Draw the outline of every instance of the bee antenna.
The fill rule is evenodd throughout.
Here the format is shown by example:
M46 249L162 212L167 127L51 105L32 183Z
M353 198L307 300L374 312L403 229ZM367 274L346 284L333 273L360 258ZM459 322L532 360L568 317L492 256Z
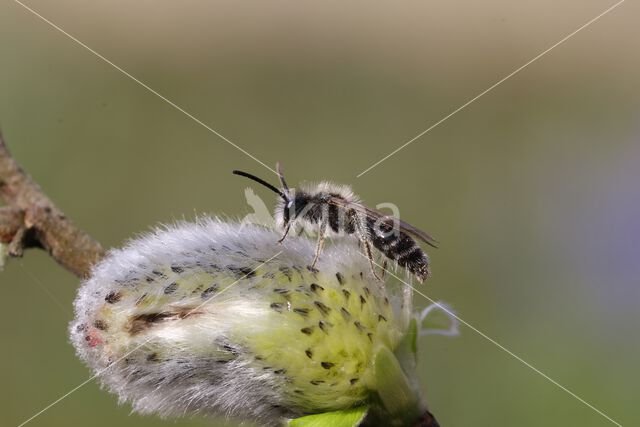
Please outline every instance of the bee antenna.
M286 191L290 190L285 180L284 175L280 166L280 162L276 163L276 170L279 177L279 178L282 188Z
M238 175L243 176L261 184L281 196L288 203L289 199L285 193L271 184L256 176L242 171L237 170L233 170L232 173Z

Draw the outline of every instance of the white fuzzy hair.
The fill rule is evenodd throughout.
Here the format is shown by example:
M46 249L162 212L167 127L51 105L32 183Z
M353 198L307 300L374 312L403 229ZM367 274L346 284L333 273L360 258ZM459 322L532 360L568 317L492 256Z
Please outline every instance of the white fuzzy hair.
M357 195L352 190L351 186L344 184L340 184L329 181L321 181L316 183L302 183L300 187L301 190L313 195L324 193L335 194L344 199L352 202L359 203L360 201Z
M360 198L355 194L349 185L335 183L328 181L322 181L315 183L302 183L297 191L305 192L311 196L323 194L331 194L336 195L348 202L356 204L361 202ZM313 224L300 217L292 220L292 234L296 234L302 230L310 236L318 232L318 224ZM285 225L284 220L284 211L286 207L286 202L279 196L275 206L274 213L275 221L278 228L283 229ZM345 235L341 232L335 233L329 226L325 232L326 236L331 237Z
M314 254L314 243L308 239L291 236L281 245L276 244L278 233L259 226L204 218L195 223L182 223L164 227L130 242L123 249L113 250L93 270L91 277L82 284L75 302L75 319L70 326L71 339L79 357L89 365L104 386L119 396L121 402L131 402L135 411L171 416L193 413L214 414L258 421L262 425L274 425L282 419L328 408L355 404L359 395L350 400L340 394L330 397L326 407L309 407L310 403L290 396L287 377L256 365L258 357L247 349L237 331L252 335L267 327L260 321L273 313L269 308L276 280L288 271L298 272L303 280L308 271L297 271L308 265ZM354 239L346 239L326 248L316 267L320 272L357 278L365 283L373 283L367 261L362 255ZM372 284L371 305L388 297L383 287ZM384 313L390 325L400 331L404 326L393 324L393 314ZM297 346L296 337L291 337L291 342L283 341L282 346ZM205 295L215 295L203 306Z

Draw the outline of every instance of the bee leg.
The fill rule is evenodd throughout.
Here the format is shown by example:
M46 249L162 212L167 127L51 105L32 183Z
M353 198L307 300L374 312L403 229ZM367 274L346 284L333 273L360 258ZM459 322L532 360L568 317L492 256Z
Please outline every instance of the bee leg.
M370 265L371 272L375 279L381 282L383 281L377 274L375 270L375 264L373 255L368 235L366 225L361 220L356 223L356 228L359 242L362 246L364 252L369 261Z
M381 270L381 277L383 280L386 274L387 268L387 259L385 258L382 265Z
M317 261L324 245L325 237L326 225L322 224L320 228L318 235L318 239L314 258L311 264L311 267L314 268Z
M375 265L374 258L372 252L371 247L368 241L364 239L360 240L362 241L365 251L365 253L368 259L370 264L371 272L375 279L382 282L382 278L378 276L378 275L375 270Z
M285 228L284 232L282 236L277 242L278 244L282 244L282 243L284 240L286 238L291 226L291 222L288 222Z
M323 235L321 235L322 236L319 236L318 242L317 244L314 258L311 264L311 267L314 268L317 261L324 245L324 241L325 239Z

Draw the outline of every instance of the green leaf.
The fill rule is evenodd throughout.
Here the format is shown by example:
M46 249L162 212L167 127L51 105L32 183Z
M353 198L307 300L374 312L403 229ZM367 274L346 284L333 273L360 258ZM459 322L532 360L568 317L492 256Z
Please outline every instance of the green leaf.
M287 423L289 427L325 427L329 426L334 427L357 427L364 419L368 410L368 406L361 406L363 407L351 408L346 410L310 415L291 420Z
M375 363L376 389L387 411L393 416L412 416L417 407L419 396L404 373L399 361L391 351L386 347L382 347L378 352L376 356Z
M395 355L403 369L405 373L414 371L417 363L417 342L418 328L416 319L412 318L409 323L407 331L395 350Z
M417 358L417 342L418 328L416 319L411 319L406 336L407 342L411 353Z

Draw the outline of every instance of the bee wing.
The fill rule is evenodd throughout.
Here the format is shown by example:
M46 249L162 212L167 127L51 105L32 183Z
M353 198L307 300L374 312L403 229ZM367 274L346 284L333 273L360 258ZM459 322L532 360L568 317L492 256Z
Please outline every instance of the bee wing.
M387 222L397 222L401 231L412 235L430 246L437 248L437 240L423 231L403 221L396 217L389 215L387 215L381 212L361 204L347 201L341 198L331 197L327 203L346 208L352 208L375 220L381 219Z

